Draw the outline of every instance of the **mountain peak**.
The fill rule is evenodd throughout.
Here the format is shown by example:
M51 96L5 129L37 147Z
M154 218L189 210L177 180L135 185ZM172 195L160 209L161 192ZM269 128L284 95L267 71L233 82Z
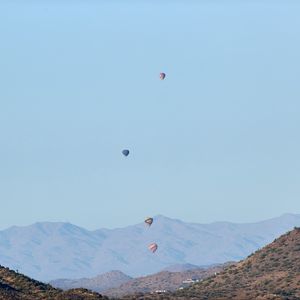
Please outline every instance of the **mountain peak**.
M154 221L165 222L172 222L181 223L184 221L180 221L182 220L176 218L172 218L159 214L160 215L156 215L153 217Z
M66 290L74 288L84 288L98 292L102 292L102 291L107 289L116 287L122 284L131 280L131 277L118 270L112 270L114 271L107 272L103 274L98 275L95 277L90 278L70 279L59 279L50 281L50 284L55 287L61 289Z

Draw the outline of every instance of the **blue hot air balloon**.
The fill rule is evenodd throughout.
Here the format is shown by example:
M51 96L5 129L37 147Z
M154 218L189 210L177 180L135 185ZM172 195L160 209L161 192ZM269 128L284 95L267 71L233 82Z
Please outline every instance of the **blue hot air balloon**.
M122 149L122 154L127 157L129 154L130 153L129 150L125 149L123 151Z

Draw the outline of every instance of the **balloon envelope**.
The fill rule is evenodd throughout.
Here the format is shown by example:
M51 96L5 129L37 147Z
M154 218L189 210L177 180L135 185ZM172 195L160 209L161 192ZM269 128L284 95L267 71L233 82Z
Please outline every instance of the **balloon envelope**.
M128 156L129 154L129 150L125 149L123 151L122 149L122 153L124 156Z
M160 73L160 79L163 80L165 79L166 75L165 73Z
M153 222L153 218L149 217L150 218L146 218L144 222L148 225L149 225L150 227Z
M158 247L159 246L155 243L151 243L148 247L148 248L152 253L156 252L156 251Z

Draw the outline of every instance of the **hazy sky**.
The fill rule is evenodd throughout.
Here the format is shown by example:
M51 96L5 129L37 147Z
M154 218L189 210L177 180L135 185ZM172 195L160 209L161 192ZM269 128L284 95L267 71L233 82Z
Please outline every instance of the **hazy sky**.
M39 221L67 221L89 228L124 226L142 221L144 217L159 214L195 222L210 222L220 220L239 222L255 221L279 215L286 212L300 213L300 0L271 1L177 0L117 0L42 0L30 1L0 0L0 199L1 209L0 228L16 225L24 225ZM121 153L123 148L131 149L131 155L125 159ZM161 70L167 73L165 81L158 80Z

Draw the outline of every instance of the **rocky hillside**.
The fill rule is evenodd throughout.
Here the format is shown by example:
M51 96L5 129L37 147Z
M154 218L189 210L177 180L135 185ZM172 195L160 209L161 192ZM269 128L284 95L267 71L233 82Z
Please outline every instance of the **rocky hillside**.
M219 273L208 278L185 289L172 293L167 293L162 295L154 294L143 295L142 299L165 299L163 300L174 299L182 300L191 299L214 300L226 300L230 299L239 300L300 300L300 228L295 229L283 235L270 244L251 255L246 259L234 265L229 266ZM137 295L124 297L121 299L137 299Z
M85 289L75 289L67 291L56 289L49 285L30 279L30 278L1 266L0 267L0 300L43 300L47 299L56 300L89 300L108 299L98 294Z
M182 296L186 298L190 298L195 297L203 299L280 299L293 300L300 299L300 229L296 228L277 239L272 243L235 265L232 265L216 276L210 278L183 291L178 292L176 296Z
M164 271L151 275L143 277L133 279L123 284L116 288L103 291L103 294L113 298L121 297L125 295L136 295L142 293L150 293L159 290L175 291L180 287L186 285L182 282L189 279L202 279L221 271L226 265L213 266L215 267L205 269L203 268L194 269L181 272L174 272Z
M123 273L119 271L112 271L97 276L92 278L84 278L72 280L68 279L59 279L48 282L53 286L65 290L76 288L85 288L93 291L100 292L104 290L112 288L117 287L132 279L132 278Z

